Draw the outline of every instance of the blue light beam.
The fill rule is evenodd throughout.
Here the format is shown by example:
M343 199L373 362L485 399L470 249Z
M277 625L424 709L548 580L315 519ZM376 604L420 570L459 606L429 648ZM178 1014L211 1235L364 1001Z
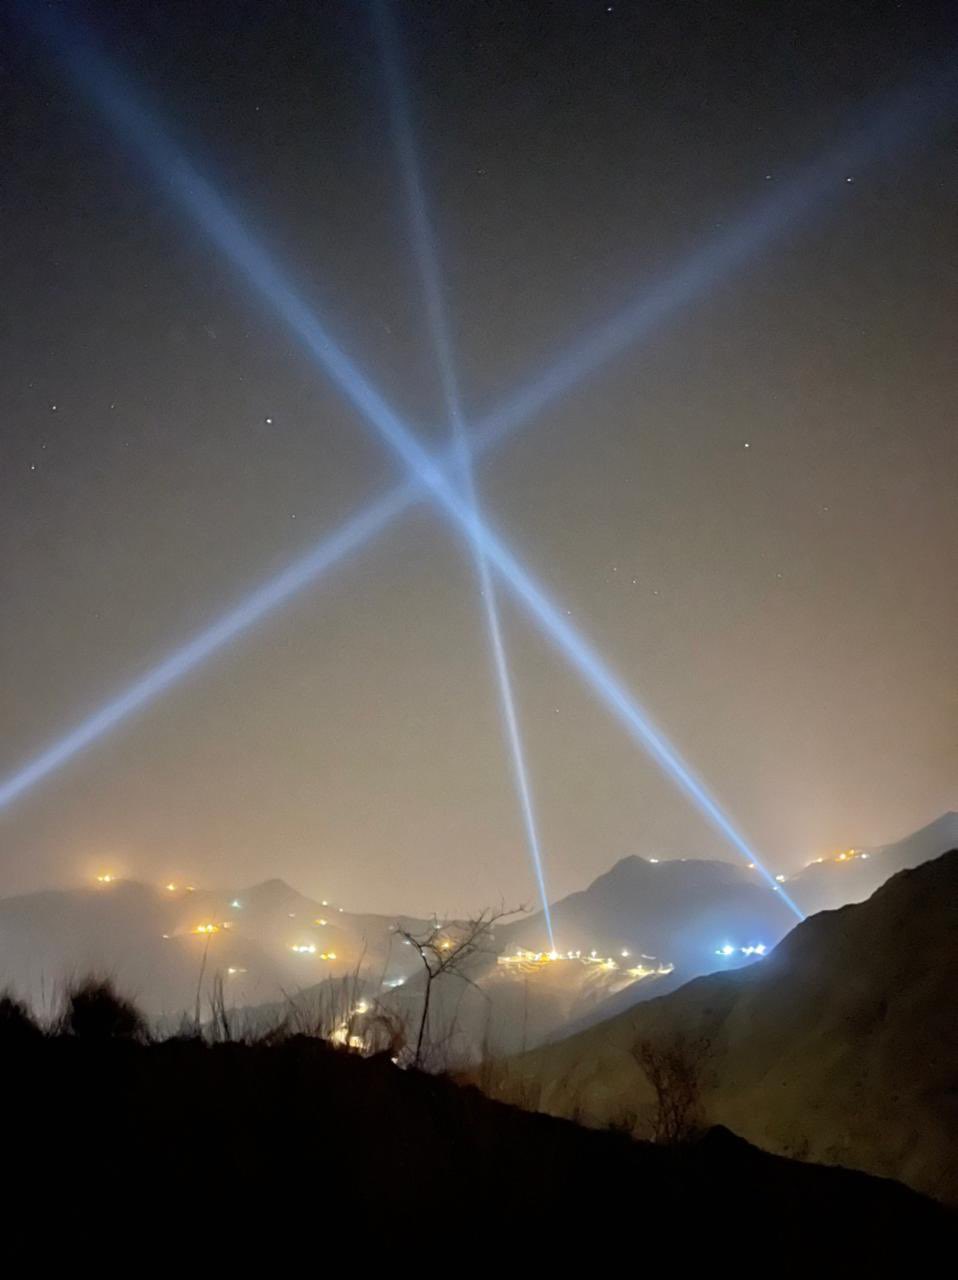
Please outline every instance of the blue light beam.
M0 782L0 810L74 756L81 749L143 707L217 651L323 575L342 556L362 546L424 495L422 483L407 480L384 494L323 541L308 550L181 647L54 743ZM505 440L573 384L616 356L629 341L639 341L715 282L737 262L741 250L731 251L746 235L751 235L758 250L776 227L788 227L772 216L766 201L738 222L730 235L692 254L679 269L639 296L635 302L596 330L595 335L572 347L536 380L516 393L481 421L468 438L473 459ZM458 444L441 457L444 468L456 466Z
M495 588L481 542L482 516L449 329L440 275L438 247L428 210L397 33L386 0L376 0L375 29L385 79L390 120L404 191L413 244L446 411L450 420L462 487L472 520L469 533L492 655L502 717L530 861L533 869L551 952L556 948L538 824Z
M497 537L453 487L436 458L429 455L413 433L322 324L317 314L297 293L261 245L250 234L217 193L129 95L121 92L116 74L97 58L93 64L101 72L91 78L86 58L80 65L97 102L126 138L135 143L150 164L220 250L299 341L359 413L405 465L411 477L419 480L472 546L477 540L487 561L494 566L508 587L551 637L557 649L570 661L630 733L746 860L753 863L799 919L802 914L664 737L652 724L646 713L571 627ZM75 62L75 45L69 51Z
M681 268L557 360L543 374L482 420L470 439L473 455L494 445L599 366L722 277L752 251L757 252L809 210L817 196L824 195L850 161L861 167L895 145L901 145L942 112L954 91L954 67L946 75L930 78L919 93L900 93L878 117L877 127L852 136L773 199L761 202L726 236L693 254ZM0 809L178 679L321 574L323 563L339 558L332 548L355 549L419 498L422 486L416 482L399 485L329 538L252 593L200 634L0 784ZM119 80L76 30L67 28L61 15L27 6L23 14L31 26L63 54L75 79L142 152L159 132L142 110L118 116L113 108L125 96ZM161 180L166 178L160 154L150 156ZM164 151L180 164L181 157L164 138Z
M836 145L752 206L744 215L686 259L682 266L643 288L634 301L598 325L501 404L479 419L478 430L495 438L528 421L676 313L719 284L849 188L845 184L879 159L887 159L916 140L924 131L953 118L958 79L958 60L952 55L916 82L884 97L862 112L863 123L847 132Z
M383 530L419 494L418 486L410 484L398 487L343 524L339 529L264 582L192 639L173 651L166 658L0 783L0 811L86 747L154 700L191 671L321 576L340 560Z

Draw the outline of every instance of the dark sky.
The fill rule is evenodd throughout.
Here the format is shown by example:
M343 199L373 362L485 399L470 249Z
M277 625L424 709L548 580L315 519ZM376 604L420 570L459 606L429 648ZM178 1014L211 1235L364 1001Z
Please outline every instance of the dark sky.
M958 747L955 129L945 120L893 155L835 182L814 215L483 459L477 475L487 509L516 550L649 709L776 872L838 845L889 841L957 804ZM5 776L257 582L398 478L397 464L65 76L49 50L5 7L2 37L2 309L0 405L0 776ZM397 6L468 410L478 414L823 151L883 93L926 77L956 39L944 3L463 3L401 3ZM65 881L105 866L137 876L237 884L276 874L359 909L450 909L533 898L471 562L440 514L422 505L332 575L0 814L0 893ZM287 268L341 340L424 435L437 443L446 430L403 209L368 10L362 3L233 3L60 6L81 20ZM504 603L505 623L553 896L578 888L623 854L734 856L610 718L525 617Z

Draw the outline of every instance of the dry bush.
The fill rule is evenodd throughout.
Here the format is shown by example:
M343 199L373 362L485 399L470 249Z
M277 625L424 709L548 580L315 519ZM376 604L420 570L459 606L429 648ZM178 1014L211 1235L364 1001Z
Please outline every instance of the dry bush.
M25 1003L8 992L4 992L0 997L0 1048L20 1048L41 1038L43 1033Z
M147 1024L143 1016L132 1001L119 994L110 979L89 976L68 989L56 1027L59 1033L93 1042L115 1040L144 1043L149 1039Z
M652 1121L652 1141L672 1145L684 1143L695 1137L703 1126L702 1094L711 1050L710 1042L705 1038L690 1039L677 1033L665 1042L642 1039L633 1046L633 1056L652 1088L655 1100Z
M453 1045L457 1029L455 1017L439 1035L434 1035L427 1044L426 1037L434 985L442 978L452 976L481 992L467 973L470 961L483 954L494 954L492 943L495 927L500 921L523 910L523 906L511 910L501 906L497 909L485 908L474 918L445 925L436 924L424 933L418 934L396 927L395 934L414 948L423 966L424 986L423 1000L415 1046L411 1053L410 1065L435 1072L451 1070L455 1061Z

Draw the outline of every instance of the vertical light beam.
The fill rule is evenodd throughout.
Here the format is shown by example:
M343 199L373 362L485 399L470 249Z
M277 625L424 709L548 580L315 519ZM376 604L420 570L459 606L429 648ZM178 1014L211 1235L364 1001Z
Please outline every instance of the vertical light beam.
M387 0L375 0L375 29L386 86L391 128L401 174L414 251L422 286L429 331L435 354L446 413L452 426L453 440L463 492L471 518L469 535L488 633L504 728L529 856L548 935L550 952L556 950L539 830L495 587L481 541L481 513L468 432L465 422L439 268L439 253L426 199L398 36Z

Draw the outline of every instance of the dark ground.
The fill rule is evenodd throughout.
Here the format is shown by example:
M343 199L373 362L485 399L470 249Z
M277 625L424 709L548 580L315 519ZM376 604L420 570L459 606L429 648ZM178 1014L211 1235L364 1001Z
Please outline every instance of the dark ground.
M683 1149L666 1149L499 1104L447 1079L396 1069L386 1055L365 1059L304 1035L269 1042L208 1044L188 1037L147 1044L136 1021L101 1019L43 1035L8 1006L0 1022L0 1068L5 1079L4 1164L16 1174L5 1201L8 1236L40 1205L72 1240L78 1231L118 1250L115 1233L128 1228L138 1243L176 1238L180 1248L201 1244L223 1258L242 1242L265 1236L279 1248L310 1252L355 1241L357 1257L378 1258L454 1231L460 1247L502 1251L510 1227L548 1231L539 1242L549 1257L557 1243L627 1248L635 1261L690 1256L703 1250L741 1264L755 1246L780 1243L799 1260L820 1258L824 1249L863 1256L926 1247L956 1235L951 1214L898 1184L839 1169L802 1164L766 1154L719 1128Z

